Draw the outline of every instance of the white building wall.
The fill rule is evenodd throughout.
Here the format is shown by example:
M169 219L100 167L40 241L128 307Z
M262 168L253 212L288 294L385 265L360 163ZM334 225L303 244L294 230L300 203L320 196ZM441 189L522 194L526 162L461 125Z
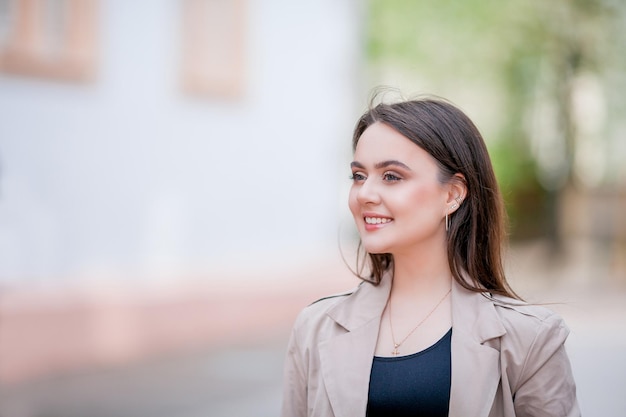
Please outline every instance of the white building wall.
M179 2L172 0L100 1L98 76L94 83L81 86L0 74L0 283L63 283L95 279L148 279L214 271L216 267L252 268L257 262L283 264L281 258L304 259L326 248L335 251L348 173L347 164L351 129L362 106L356 100L360 8L355 0L248 1L246 57L247 80L242 99L196 98L185 95L178 84Z

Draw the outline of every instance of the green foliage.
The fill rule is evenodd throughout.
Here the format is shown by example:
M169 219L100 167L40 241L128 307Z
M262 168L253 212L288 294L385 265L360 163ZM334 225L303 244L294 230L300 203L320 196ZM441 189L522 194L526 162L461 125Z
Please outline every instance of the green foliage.
M528 122L546 100L556 106L552 122L566 138L566 163L573 165L575 125L571 113L573 78L582 71L600 73L609 65L623 68L626 64L622 48L626 43L626 3L613 0L422 0L370 0L367 27L367 53L370 64L371 84L390 84L384 78L389 74L415 78L417 86L441 86L447 97L457 102L455 95L479 95L471 102L480 104L484 97L498 97L485 102L502 104L489 110L491 131L485 136L497 138L488 143L498 178L501 183L515 232L522 229L529 230L541 223L535 221L547 198L553 200L553 191L544 190L538 180L542 168L536 162L531 147L531 135L539 136L537 140L550 140L541 132L533 131ZM617 103L610 108L626 108L625 95L610 91L608 96Z
M513 237L519 239L541 235L543 224L540 222L546 194L535 176L536 168L535 162L525 147L519 141L503 138L489 148L492 161L505 202L506 208L510 223L510 232Z

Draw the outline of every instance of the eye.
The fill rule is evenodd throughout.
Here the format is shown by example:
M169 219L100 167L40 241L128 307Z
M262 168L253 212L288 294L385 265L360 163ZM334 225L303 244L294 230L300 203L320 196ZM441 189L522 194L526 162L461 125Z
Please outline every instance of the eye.
M359 172L355 172L349 177L352 181L357 182L365 181L366 177L363 173Z
M402 178L396 174L392 172L385 172L382 176L383 181L388 182L396 182L402 180Z

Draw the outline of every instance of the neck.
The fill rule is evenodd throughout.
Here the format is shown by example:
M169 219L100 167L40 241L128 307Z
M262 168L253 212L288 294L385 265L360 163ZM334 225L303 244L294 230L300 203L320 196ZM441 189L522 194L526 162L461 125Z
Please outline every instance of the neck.
M405 295L412 297L431 297L437 294L442 294L450 289L452 275L449 266L445 247L433 248L431 245L431 250L426 250L414 251L410 254L394 254L394 264L392 294L394 297L398 294Z

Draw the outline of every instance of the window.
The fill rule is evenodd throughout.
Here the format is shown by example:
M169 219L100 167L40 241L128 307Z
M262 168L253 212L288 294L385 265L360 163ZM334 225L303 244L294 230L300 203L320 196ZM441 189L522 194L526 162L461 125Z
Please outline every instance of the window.
M183 0L182 55L182 80L184 91L194 94L214 95L228 97L238 97L243 93L244 73L244 44L245 10L244 0Z
M95 67L96 0L0 0L0 71L15 74L76 81L85 81L93 78Z

